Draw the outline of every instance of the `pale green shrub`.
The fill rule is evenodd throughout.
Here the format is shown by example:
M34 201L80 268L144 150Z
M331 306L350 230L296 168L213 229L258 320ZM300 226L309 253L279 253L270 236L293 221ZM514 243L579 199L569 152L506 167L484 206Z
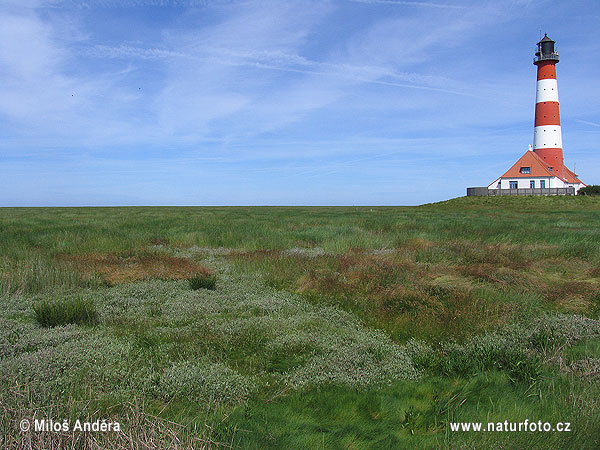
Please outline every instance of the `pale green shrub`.
M542 370L542 360L547 358L549 352L563 349L585 338L600 337L600 322L577 315L555 314L546 314L530 322L513 324L499 331L472 338L462 344L451 342L442 343L435 348L421 341L410 341L404 348L416 367L432 374L452 376L457 375L466 376L487 370L499 370L507 372L512 378L529 380L537 378Z
M153 380L154 385L151 389L157 396L167 399L175 398L184 399L196 402L203 402L211 404L237 404L247 399L251 392L255 390L255 385L250 379L239 374L223 364L204 361L193 362L189 361L183 361L174 364Z

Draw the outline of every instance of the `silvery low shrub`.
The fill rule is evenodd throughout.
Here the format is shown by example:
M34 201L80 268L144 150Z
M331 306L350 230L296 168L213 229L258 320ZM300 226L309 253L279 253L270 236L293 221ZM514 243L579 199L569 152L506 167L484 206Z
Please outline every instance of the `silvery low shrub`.
M238 373L221 363L213 363L206 361L181 361L174 364L160 373L155 373L147 379L146 390L156 396L167 400L173 398L213 404L237 404L246 400L256 387L251 379Z
M0 360L25 353L31 352L48 347L55 347L71 341L79 339L86 335L86 330L76 325L68 325L60 327L55 327L50 329L40 328L37 324L8 319L0 319Z
M28 387L33 398L40 402L54 401L56 397L76 390L82 383L99 390L119 391L130 392L133 382L130 386L131 371L127 366L124 356L130 352L130 346L109 336L95 333L73 334L74 328L70 327L56 327L46 331L44 340L34 335L32 342L36 347L18 354L14 354L0 361L0 385L11 386L19 385ZM22 339L18 345L26 345L27 339Z
M287 382L299 388L329 384L363 387L380 384L388 384L395 380L416 379L419 375L407 353L398 345L394 343L382 332L361 327L354 317L345 313L336 311L332 308L323 308L317 311L308 312L299 315L291 322L294 326L287 328L270 342L267 347L268 352L278 354L305 354L302 363L290 369L285 375Z
M543 352L552 351L560 347L564 347L569 346L585 338L589 338L600 337L600 321L587 318L579 315L557 314L549 314L541 317L534 321L531 327L516 334L522 334L525 338L528 346Z
M542 370L542 361L546 359L548 353L570 346L585 338L600 337L600 322L577 315L555 314L547 314L527 323L514 323L498 331L474 337L461 344L454 342L445 342L435 346L416 340L409 341L405 347L405 351L417 368L432 374L451 376L457 375L466 376L487 370L502 370L514 379L527 380L538 378Z

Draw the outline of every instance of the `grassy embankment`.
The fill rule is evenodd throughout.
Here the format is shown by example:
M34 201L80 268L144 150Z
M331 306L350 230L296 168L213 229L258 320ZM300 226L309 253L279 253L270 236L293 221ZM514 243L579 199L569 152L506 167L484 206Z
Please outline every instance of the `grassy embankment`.
M582 318L600 319L600 202L593 198L551 198L466 198L414 208L72 208L0 209L0 367L3 447L28 439L88 442L106 439L127 449L129 440L183 448L175 439L209 448L219 442L241 448L499 448L596 447L600 446L599 324ZM118 417L127 427L121 435L70 435L18 434L15 419L34 414L53 418ZM573 433L450 433L449 421L518 421L572 421ZM49 328L40 315L60 321L56 303L78 322ZM217 276L215 289L191 289L188 278Z

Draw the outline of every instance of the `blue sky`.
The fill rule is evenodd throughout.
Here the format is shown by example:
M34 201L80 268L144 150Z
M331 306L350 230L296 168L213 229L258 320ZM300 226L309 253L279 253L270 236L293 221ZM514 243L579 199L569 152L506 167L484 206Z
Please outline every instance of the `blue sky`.
M587 184L600 184L600 39L600 2L592 1L463 0L405 1L385 0L255 1L247 0L2 0L0 7L0 206L108 205L415 205L464 195L466 186L487 185L514 163L532 142L536 75L532 60L541 30L557 41L561 61L557 67L565 160Z

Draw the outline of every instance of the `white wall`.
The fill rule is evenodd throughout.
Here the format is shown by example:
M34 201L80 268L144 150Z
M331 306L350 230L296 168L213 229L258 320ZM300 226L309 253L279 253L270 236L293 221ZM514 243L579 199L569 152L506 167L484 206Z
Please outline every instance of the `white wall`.
M530 181L535 181L535 188L540 188L540 181L545 179L545 188L550 188L567 187L567 184L561 180L555 177L532 177L528 178L507 178L497 179L488 186L489 189L498 189L498 181L501 181L500 189L510 189L510 181L517 181L518 185L517 186L518 189L530 188Z
M498 181L501 181L500 189L510 189L510 181L518 181L517 189L530 188L530 181L535 181L535 188L540 188L540 181L545 179L545 188L554 188L575 187L576 192L583 186L580 184L572 184L566 183L556 177L531 177L527 178L498 178L488 186L488 189L498 189Z
M493 181L488 187L488 189L495 189L497 188L497 184L500 179L497 179Z
M558 188L567 187L567 184L563 182L563 181L559 179L554 177L555 178L552 178L550 187L554 188Z

